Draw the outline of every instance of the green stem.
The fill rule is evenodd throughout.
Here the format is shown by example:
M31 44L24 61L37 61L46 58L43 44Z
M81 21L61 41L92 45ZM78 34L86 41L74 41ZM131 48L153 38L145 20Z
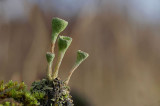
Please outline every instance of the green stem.
M68 76L65 82L67 86L68 84L70 79L73 73L77 68L80 64L76 64L72 67L71 71L70 71Z
M68 84L70 79L72 75L75 70L75 68L76 70L78 66L89 56L88 53L84 52L80 50L78 50L77 53L77 58L75 63L73 67L69 73L69 74L65 82L68 86Z
M50 80L52 80L52 76L51 78L52 74L52 66L53 60L55 56L55 54L50 52L47 52L46 54L46 58L48 63L47 72L47 78Z
M58 55L58 59L53 73L53 79L57 78L58 76L59 67L60 67L62 60L64 56L64 53L63 53L59 51Z
M47 76L48 79L51 80L52 80L52 76L51 78L52 74L52 62L50 63L48 63Z
M58 36L58 33L56 33L52 32L51 45L51 52L54 53L55 44Z

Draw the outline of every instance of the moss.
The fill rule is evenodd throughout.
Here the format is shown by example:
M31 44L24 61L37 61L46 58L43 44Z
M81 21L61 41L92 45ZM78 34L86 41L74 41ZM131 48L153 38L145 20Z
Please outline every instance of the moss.
M3 100L8 99L6 98L11 98L15 100L16 102L21 103L27 105L34 106L38 104L38 102L36 98L27 90L27 87L24 83L24 82L19 83L15 82L13 82L12 80L10 81L9 82L5 84L2 82L0 84L0 99ZM9 103L10 102L5 101L7 102L1 103L7 106ZM6 103L8 104L5 104Z

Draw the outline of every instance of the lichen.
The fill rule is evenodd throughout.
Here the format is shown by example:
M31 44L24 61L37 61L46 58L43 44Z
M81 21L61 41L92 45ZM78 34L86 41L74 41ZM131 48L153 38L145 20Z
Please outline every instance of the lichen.
M69 86L65 85L65 83L61 80L59 79L61 78L57 78L52 81L48 80L49 79L44 79L37 81L36 80L33 84L32 82L31 90L31 94L32 92L33 94L37 92L40 93L44 94L44 98L40 99L38 99L39 103L44 106L73 106L72 99L71 100L70 90Z
M68 76L66 80L61 80L58 76L59 69L65 53L70 45L72 41L72 37L62 36L58 36L66 27L68 24L68 22L64 20L57 18L53 18L52 22L52 26L51 45L51 51L46 53L46 59L48 63L46 78L33 82L30 91L27 90L27 86L23 82L19 83L11 81L7 82L9 83L4 84L4 81L0 82L0 98L1 102L0 106L8 106L12 105L14 106L17 102L17 105L22 106L20 105L27 106L73 106L73 102L72 98L70 94L70 89L68 85L71 76L75 70L81 63L83 61L89 56L88 53L78 50L77 54L77 58L73 67L70 71ZM52 69L53 61L55 57L54 49L57 38L58 38L58 58L52 74ZM8 100L13 98L13 101Z

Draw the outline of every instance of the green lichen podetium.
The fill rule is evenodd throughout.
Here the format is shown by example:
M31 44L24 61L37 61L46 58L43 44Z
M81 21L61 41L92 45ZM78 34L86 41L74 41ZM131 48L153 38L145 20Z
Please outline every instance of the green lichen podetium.
M81 65L79 64L84 61L89 55L89 54L80 50L78 50L77 53L77 59L75 64L77 65Z
M47 64L48 64L46 77L38 81L35 81L32 83L30 91L27 90L27 86L23 82L19 83L11 81L5 84L2 80L0 83L0 106L49 106L74 106L72 98L70 94L70 89L68 85L70 79L72 74L79 65L89 56L88 53L84 52L80 50L77 51L77 57L76 61L71 70L66 80L61 80L58 76L59 69L62 62L64 56L72 41L72 38L67 36L57 36L67 27L68 23L68 22L59 18L53 18L52 22L52 26L51 45L51 51L47 52L46 55ZM55 57L54 49L57 38L58 38L58 56L57 61L55 65L53 73L52 74L52 69L53 61Z
M70 37L64 36L60 36L58 40L58 46L59 50L58 53L58 58L53 74L53 79L57 78L58 76L59 67L60 67L62 60L65 54L65 53L70 45L72 41L72 38Z
M89 54L80 50L77 51L77 56L76 61L71 70L69 73L69 74L65 82L67 86L68 84L70 79L73 73L77 68L89 55Z
M47 74L47 78L50 80L52 80L52 66L53 60L55 56L55 54L50 52L47 52L46 54L46 58L48 63Z
M47 78L42 79L38 81L33 82L31 88L30 92L31 90L32 95L36 95L33 97L36 97L41 106L73 106L73 101L70 94L70 90L68 84L70 78L75 69L81 64L81 62L85 60L89 55L85 52L78 50L77 55L77 59L66 80L62 81L58 76L59 69L62 62L64 56L72 41L72 38L67 36L58 36L66 27L68 24L68 22L64 20L57 18L53 18L52 22L52 26L51 47L51 51L49 52L47 52L46 57L48 63ZM54 49L57 38L58 38L58 56L54 69L53 74L52 72L52 68L53 60L55 56ZM42 98L37 98L40 97ZM52 78L51 76L52 74Z
M68 23L68 22L62 19L58 18L53 18L52 21L52 42L54 42L55 43L58 36L60 32L61 32L67 27Z
M67 27L68 23L68 22L62 19L58 18L53 18L52 21L52 34L51 41L52 45L51 50L52 48L51 52L54 53L54 51L55 43L59 34Z
M72 41L72 38L71 37L63 36L59 36L58 43L59 52L66 52L66 51L70 45Z

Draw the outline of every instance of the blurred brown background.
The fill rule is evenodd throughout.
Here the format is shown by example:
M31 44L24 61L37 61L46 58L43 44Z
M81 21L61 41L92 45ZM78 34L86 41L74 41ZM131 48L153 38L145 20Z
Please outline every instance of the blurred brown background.
M0 80L8 81L9 80L25 81L29 86L33 81L44 77L46 72L47 63L45 57L45 53L50 49L51 27L51 21L53 17L63 18L69 22L67 29L61 34L73 37L73 41L65 56L61 66L59 76L63 79L65 79L75 60L77 50L80 49L85 51L90 54L89 58L76 70L71 79L70 83L71 89L87 101L93 106L160 106L160 30L160 0L84 0L80 1L68 0L58 0L60 1L48 0L0 0Z

